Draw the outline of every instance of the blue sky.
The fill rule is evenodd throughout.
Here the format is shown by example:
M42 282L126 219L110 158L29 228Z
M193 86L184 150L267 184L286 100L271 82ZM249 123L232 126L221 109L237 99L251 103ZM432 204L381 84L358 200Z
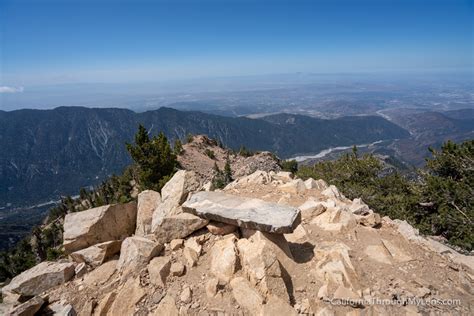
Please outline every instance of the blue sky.
M88 1L44 1L0 0L1 55L0 60L0 87L26 87L30 85L84 82L133 82L219 76L228 76L296 72L347 72L452 69L473 71L473 36L474 6L472 0L350 1L270 1L232 0L210 1Z

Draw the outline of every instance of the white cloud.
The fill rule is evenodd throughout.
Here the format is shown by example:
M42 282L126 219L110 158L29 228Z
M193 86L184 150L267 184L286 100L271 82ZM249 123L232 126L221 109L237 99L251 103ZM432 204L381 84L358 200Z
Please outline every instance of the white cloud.
M24 91L24 88L22 87L16 87L0 86L0 93L20 93Z

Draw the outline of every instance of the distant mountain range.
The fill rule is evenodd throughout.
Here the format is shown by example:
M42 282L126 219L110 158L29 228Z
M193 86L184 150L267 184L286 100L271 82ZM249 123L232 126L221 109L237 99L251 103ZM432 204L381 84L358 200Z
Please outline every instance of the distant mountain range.
M112 108L105 109L74 107L61 107L51 110L20 110L8 112L0 111L0 194L0 207L5 207L7 202L16 205L26 205L39 202L65 194L77 193L79 188L95 184L113 173L119 173L130 161L124 144L131 141L139 123L147 127L152 134L163 131L171 141L178 138L184 139L188 133L195 134L205 134L220 141L228 147L236 149L243 145L252 150L269 150L284 158L299 154L314 153L329 147L358 144L390 139L401 139L410 136L407 131L381 117L373 116L344 117L332 120L326 120L291 114L277 114L258 119L252 119L240 117L226 117L190 111L182 111L166 108L140 113L124 109Z

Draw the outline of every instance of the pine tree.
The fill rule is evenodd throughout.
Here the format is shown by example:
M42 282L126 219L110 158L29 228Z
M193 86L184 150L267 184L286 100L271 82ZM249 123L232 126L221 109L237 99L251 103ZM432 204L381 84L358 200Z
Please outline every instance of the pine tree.
M224 176L226 184L227 184L233 181L230 160L229 154L227 154L226 161L224 168Z
M176 157L165 135L162 133L150 139L146 130L141 124L135 138L135 144L127 144L127 148L138 170L138 180L139 184L142 189L151 189L159 191L164 184L162 180L168 177L174 173L177 162Z
M183 152L183 148L182 143L180 139L176 139L174 143L174 153L177 157L179 155Z

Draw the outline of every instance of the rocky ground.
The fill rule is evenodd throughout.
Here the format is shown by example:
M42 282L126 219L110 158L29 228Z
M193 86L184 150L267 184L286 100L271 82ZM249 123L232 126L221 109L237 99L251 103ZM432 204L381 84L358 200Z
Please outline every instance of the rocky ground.
M246 176L258 170L267 171L279 171L280 167L274 157L270 152L259 152L249 157L245 157L238 154L234 154L231 150L219 147L216 141L210 139L203 135L198 135L193 137L192 141L183 145L183 152L178 157L178 161L184 170L191 170L195 172L197 177L203 182L210 181L213 177L215 163L223 171L228 156L232 167L232 173L235 178ZM212 158L207 155L205 150L212 152L215 157Z
M196 194L204 188L202 177L191 171L179 171L159 193L151 191L140 192L137 204L107 206L67 215L65 221L64 246L70 258L59 262L45 262L18 276L2 289L4 301L0 310L9 315L184 315L472 315L474 311L474 258L462 255L431 239L422 237L406 222L381 217L359 200L349 201L336 188L321 181L293 179L290 173L259 171L233 181L224 190L208 194Z

